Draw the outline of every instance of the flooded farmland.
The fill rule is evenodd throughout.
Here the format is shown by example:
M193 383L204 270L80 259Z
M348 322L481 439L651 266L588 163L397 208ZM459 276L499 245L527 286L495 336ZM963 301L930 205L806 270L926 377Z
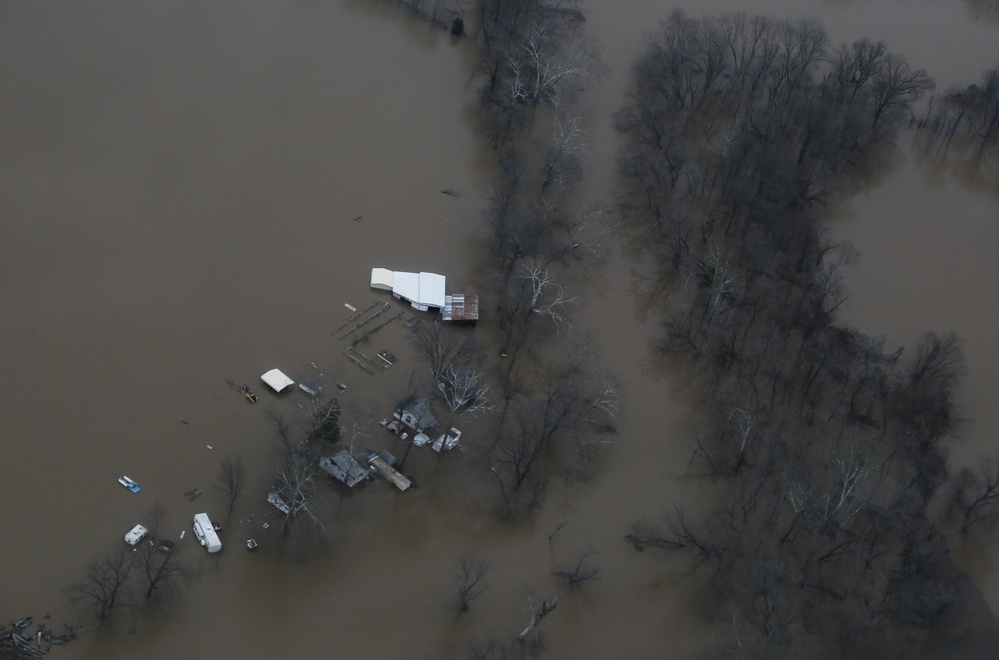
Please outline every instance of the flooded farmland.
M551 571L584 545L597 549L605 578L564 603L542 627L550 657L694 656L706 640L682 563L633 550L623 539L631 520L656 517L671 502L703 494L685 474L697 413L693 400L652 365L646 347L657 326L634 302L631 264L616 254L583 295L577 328L597 333L605 365L623 384L617 436L601 473L591 482L553 490L542 510L511 523L498 522L474 437L463 453L442 456L414 450L409 469L421 488L400 494L379 483L337 501L332 540L324 551L304 559L272 540L251 555L240 546L245 538L269 539L263 527L273 431L268 411L295 417L309 401L298 391L274 397L257 378L275 366L297 379L322 372L346 384L344 410L363 427L363 443L401 455L405 445L376 424L408 390L413 364L400 323L387 326L370 345L399 355L399 363L372 376L348 360L338 326L374 299L399 304L367 287L371 266L444 272L457 287L475 288L484 181L491 168L476 122L472 48L378 3L354 0L313 4L227 3L9 3L0 8L0 106L3 340L7 381L0 404L4 443L0 615L11 621L29 614L54 626L82 622L81 637L52 657L294 656L423 657L522 629L529 619L526 592L551 595ZM996 248L996 193L943 174L927 183L927 172L903 149L894 164L832 210L830 224L861 251L846 321L910 346L923 330L957 330L965 339L970 368L958 401L968 421L951 452L960 465L994 448L996 372L990 339L999 320L993 305L999 282L987 272L988 251ZM187 548L199 576L179 602L137 615L113 634L97 632L88 614L68 602L64 590L159 501L176 536L199 510L224 510L212 487L220 458L237 455L245 462L251 484L221 534L226 547L218 558ZM687 12L740 11L821 17L834 42L880 37L936 78L939 87L968 84L996 62L999 20L985 3L904 2L701 4ZM589 2L587 28L600 38L608 73L585 93L592 155L589 189L596 200L612 199L617 139L611 125L646 30L673 7L635 0L625 3ZM469 548L493 560L489 589L465 616L454 615L454 561ZM999 607L999 568L987 553L975 553L972 570L993 608ZM252 406L226 385L226 378L251 385L261 400ZM124 473L140 482L142 492L129 494L115 480ZM192 502L183 493L196 485L206 493ZM465 435L488 434L485 418Z

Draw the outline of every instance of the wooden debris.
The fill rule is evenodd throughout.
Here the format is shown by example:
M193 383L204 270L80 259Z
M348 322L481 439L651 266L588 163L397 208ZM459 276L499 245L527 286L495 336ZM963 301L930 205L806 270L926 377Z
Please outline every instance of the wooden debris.
M371 336L383 328L403 315L405 313L401 311L397 313L397 314L386 320L377 326L368 330L365 334L358 338L356 338L351 342L354 344L361 343L368 340Z
M343 352L349 359L367 373L374 376L374 371L371 369L352 354L353 350L349 348Z
M540 610L534 610L533 603L531 607L533 614L530 624L517 636L517 640L522 640L530 634L559 604L559 598L557 594L548 601L543 601Z

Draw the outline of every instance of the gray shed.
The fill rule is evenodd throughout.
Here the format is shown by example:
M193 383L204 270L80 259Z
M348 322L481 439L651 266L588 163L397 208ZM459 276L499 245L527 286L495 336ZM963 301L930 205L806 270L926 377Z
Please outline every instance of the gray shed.
M319 461L320 467L326 471L337 480L352 488L367 478L369 473L345 450L341 450L330 456L324 456Z

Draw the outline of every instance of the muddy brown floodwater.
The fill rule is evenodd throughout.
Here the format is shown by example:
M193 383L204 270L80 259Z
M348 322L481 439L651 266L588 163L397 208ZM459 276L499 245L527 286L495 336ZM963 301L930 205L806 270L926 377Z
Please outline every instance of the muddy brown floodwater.
M322 371L349 384L342 398L352 418L369 424L364 444L401 453L401 445L374 423L407 391L412 364L399 323L387 326L370 345L401 356L395 367L371 377L346 360L336 330L354 307L382 298L367 287L371 266L444 271L456 287L475 285L476 259L468 245L480 227L483 181L490 168L476 133L471 48L372 1L315 3L225 2L41 2L0 4L0 268L4 383L0 404L4 458L0 468L0 616L85 624L83 637L52 657L418 657L464 646L469 638L512 634L528 622L523 586L552 595L551 569L587 543L598 551L606 578L565 603L541 627L551 657L693 656L712 633L699 625L681 563L631 550L622 539L631 520L656 517L672 501L699 496L698 485L683 477L696 410L650 363L645 347L656 326L631 300L631 265L615 255L584 300L578 328L600 336L605 364L624 384L618 435L601 476L588 485L554 488L542 512L511 525L495 522L474 436L466 452L444 458L413 452L410 469L422 488L401 495L375 483L339 503L330 548L306 561L286 554L274 542L249 555L240 544L251 534L262 540L271 409L293 418L308 401L298 391L278 398L264 391L257 376L275 366L298 378ZM834 228L862 250L848 321L909 345L923 329L957 330L966 338L971 367L960 398L969 420L955 446L956 461L990 448L999 419L990 403L999 387L993 347L999 279L985 269L999 244L995 196L948 179L933 187L903 153L899 163L837 209ZM217 558L186 548L200 575L181 601L163 612L137 615L114 635L96 633L87 614L66 602L64 589L159 501L167 510L166 535L178 537L196 511L221 512L222 502L209 491L221 457L241 455L253 482L222 534L225 549ZM879 37L946 85L967 85L996 60L997 21L981 3L901 2L698 2L696 12L737 11L821 17L835 42ZM611 198L616 140L611 123L645 32L672 7L652 0L589 2L587 27L601 38L609 73L587 91L594 198ZM492 558L491 589L459 619L452 605L454 561L468 548ZM999 605L999 571L985 555L973 567L993 606ZM226 386L226 377L253 386L262 400L253 407ZM143 490L134 496L116 484L121 473L137 479ZM195 485L206 493L191 503L182 494ZM459 199L439 193L444 188L462 188Z

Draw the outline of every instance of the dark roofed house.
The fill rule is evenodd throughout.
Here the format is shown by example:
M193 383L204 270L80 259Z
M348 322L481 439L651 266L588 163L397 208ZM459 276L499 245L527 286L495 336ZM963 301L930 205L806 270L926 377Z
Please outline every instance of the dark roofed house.
M445 297L445 305L442 310L442 320L448 322L459 324L475 324L479 317L479 300L477 294L471 293L463 294L450 294Z
M413 395L398 404L393 415L404 424L419 432L432 428L436 425L436 420L431 412L428 400L425 398Z
M334 454L322 457L319 461L320 467L326 471L337 480L352 488L367 478L369 474L346 450L340 450Z

